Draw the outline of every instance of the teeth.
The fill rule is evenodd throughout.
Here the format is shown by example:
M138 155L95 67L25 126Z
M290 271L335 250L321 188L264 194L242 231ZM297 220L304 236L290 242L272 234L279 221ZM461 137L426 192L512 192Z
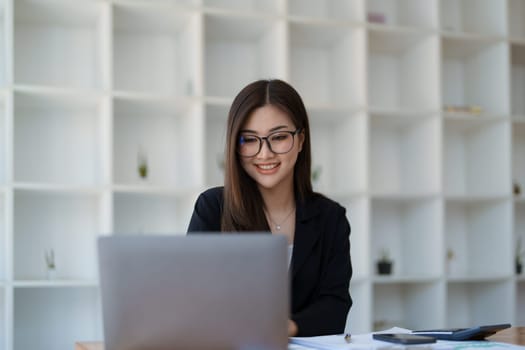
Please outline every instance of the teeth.
M276 167L278 165L276 164L273 164L269 165L258 165L258 167L264 170L270 170Z

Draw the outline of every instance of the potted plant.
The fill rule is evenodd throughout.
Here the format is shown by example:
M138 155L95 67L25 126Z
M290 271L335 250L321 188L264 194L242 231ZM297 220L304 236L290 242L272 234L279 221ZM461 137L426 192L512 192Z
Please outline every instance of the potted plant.
M515 259L515 266L516 274L521 274L523 270L523 258L525 255L525 250L522 250L521 242L522 244L521 238L523 237L519 236L517 242L516 246Z
M48 280L52 280L55 279L56 273L56 266L55 262L54 249L50 249L45 251L46 272L46 276Z
M390 258L387 250L383 249L381 253L381 255L380 259L376 262L377 268L377 273L380 275L390 275L392 272L393 262Z
M318 165L316 166L314 166L311 173L311 179L313 183L317 183L320 178L322 170L322 166Z
M516 181L514 181L513 187L513 191L514 195L518 197L519 196L521 195L521 189L520 184Z
M456 255L455 251L451 248L448 248L446 253L447 265L447 274L452 275L457 275L458 273L458 269Z
M148 175L148 165L146 153L141 149L140 149L137 155L138 169L138 173L141 179L146 179Z

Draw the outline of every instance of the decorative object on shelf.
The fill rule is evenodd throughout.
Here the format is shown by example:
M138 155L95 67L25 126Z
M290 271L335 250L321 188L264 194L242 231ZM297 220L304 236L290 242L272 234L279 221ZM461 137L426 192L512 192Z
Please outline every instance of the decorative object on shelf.
M515 196L520 196L521 194L521 188L520 184L516 181L514 181L513 188L513 192Z
M377 268L377 273L380 275L390 275L392 272L393 262L390 258L387 250L383 249L381 254L381 258L378 260L376 264Z
M311 174L311 178L313 185L314 185L318 184L322 171L322 166L318 165L313 167Z
M483 108L481 106L475 105L444 105L443 109L445 113L452 113L461 114L474 115L478 116L479 115L483 112Z
M52 249L48 249L50 250L45 250L46 273L46 276L48 280L54 280L56 277L56 268L54 250Z
M522 249L522 238L520 235L517 240L516 246L515 259L515 270L518 275L522 273L523 269L523 259L525 255L525 250Z
M385 24L386 22L386 17L383 13L377 12L368 12L367 17L368 22L372 23Z
M217 164L220 170L224 173L225 167L225 165L224 154L220 153L221 154L217 154L216 158L217 160Z
M139 150L138 155L138 171L139 175L142 179L146 179L148 175L148 170L147 157L145 153L141 150Z
M446 255L447 267L447 274L450 275L457 275L458 273L458 269L455 251L452 248L448 248L447 251Z

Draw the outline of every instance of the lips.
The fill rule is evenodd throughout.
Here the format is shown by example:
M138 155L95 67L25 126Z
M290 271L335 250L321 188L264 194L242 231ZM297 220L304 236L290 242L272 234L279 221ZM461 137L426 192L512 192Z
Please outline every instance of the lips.
M259 173L266 174L271 174L277 171L277 170L280 165L280 163L266 163L262 164L255 164L255 166Z

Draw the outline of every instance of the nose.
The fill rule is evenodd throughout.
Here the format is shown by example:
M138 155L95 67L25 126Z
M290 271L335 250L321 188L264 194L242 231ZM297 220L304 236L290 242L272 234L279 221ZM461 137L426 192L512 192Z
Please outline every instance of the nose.
M273 152L271 151L268 139L263 139L262 142L261 149L258 155L261 158L268 158L272 156L273 156Z

